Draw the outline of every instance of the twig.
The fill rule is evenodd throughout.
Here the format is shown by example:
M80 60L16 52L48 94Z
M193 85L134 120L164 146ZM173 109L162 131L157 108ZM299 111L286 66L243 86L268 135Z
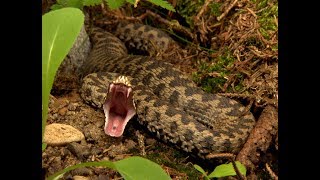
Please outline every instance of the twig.
M233 160L232 159L232 164L235 171L239 179L244 180L247 178L243 176L240 172L237 166L236 165L235 161Z
M248 8L246 8L248 12L250 12L256 19L257 17L257 15L253 12L254 11Z
M274 136L275 136L278 130L278 113L275 107L268 105L262 112L257 122L255 127L250 134L247 141L237 156L236 159L242 163L252 171L253 171L255 167L254 164L256 164L259 160L260 153L265 152L268 148L271 143L273 135Z
M228 158L232 160L235 158L235 155L231 153L217 153L213 154L209 154L205 157L208 159L219 158Z
M269 174L274 180L278 180L278 176L274 173L268 164L267 162L265 165L267 170Z
M193 41L196 40L195 35L194 35L186 28L177 23L173 23L163 18L159 15L149 10L146 10L146 15L140 16L140 18L142 17L146 17L144 16L149 15L155 18L160 22L170 27L175 30L180 32L186 35L192 39Z
M226 16L229 12L235 5L238 1L239 0L234 0L227 8L218 18L217 16L217 20L219 21Z
M208 5L214 0L207 0L198 13L195 18L195 22L199 21L200 19L200 18L207 9Z
M108 14L105 8L104 3L103 1L100 5L101 7L102 13L103 15L107 15Z
M144 140L144 136L141 134L140 133L138 129L136 132L136 135L138 139L138 144L141 151L141 155L144 156L146 155L145 148Z

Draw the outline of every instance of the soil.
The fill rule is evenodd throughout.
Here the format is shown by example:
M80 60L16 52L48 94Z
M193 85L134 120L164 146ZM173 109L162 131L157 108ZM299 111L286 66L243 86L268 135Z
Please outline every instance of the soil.
M49 176L69 166L84 162L105 160L116 161L135 155L145 157L158 163L169 172L172 178L193 177L202 176L192 166L189 162L192 157L185 153L176 149L169 145L163 143L153 137L133 119L128 124L125 132L123 136L119 138L115 138L105 135L103 128L104 124L104 114L100 109L96 109L86 104L84 104L77 91L73 91L57 97L50 96L49 113L47 124L56 123L67 124L72 126L84 133L85 137L85 141L79 142L75 142L62 146L48 146L43 152L42 159L45 176ZM116 179L122 177L117 172L106 168L91 167L89 168L80 168L65 174L63 179L69 179L76 175L80 176L84 176L90 179ZM190 171L189 173L181 172L175 169L178 168ZM138 142L143 137L143 144Z

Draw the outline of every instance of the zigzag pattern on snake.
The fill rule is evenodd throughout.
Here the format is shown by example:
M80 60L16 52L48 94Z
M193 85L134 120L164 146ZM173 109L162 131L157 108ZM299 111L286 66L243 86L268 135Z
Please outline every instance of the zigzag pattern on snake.
M255 123L253 115L249 112L245 111L245 107L236 101L225 97L204 92L201 88L197 87L188 77L177 69L171 64L156 60L150 56L132 55L128 55L127 50L122 41L112 34L95 27L92 34L93 47L87 61L83 64L82 69L83 82L80 92L83 99L88 103L96 107L101 108L105 102L109 84L115 79L117 75L123 75L130 78L133 90L133 96L135 100L137 118L139 123L146 127L150 132L154 133L157 137L165 142L169 142L181 149L199 156L203 158L210 153L228 152L235 153L239 151L246 140ZM138 24L135 25L129 24L127 25L119 25L118 36L127 44L131 42L133 46L139 44L144 47L143 42L152 39L156 46L167 48L169 43L173 43L173 40L163 32L152 27Z

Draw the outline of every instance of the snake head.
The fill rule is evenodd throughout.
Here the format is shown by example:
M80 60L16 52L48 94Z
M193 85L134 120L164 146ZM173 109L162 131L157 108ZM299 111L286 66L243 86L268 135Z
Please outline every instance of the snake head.
M123 76L119 76L116 80L109 84L108 92L105 103L103 104L103 108L105 115L105 125L104 130L106 134L115 137L119 137L122 135L126 125L131 118L136 114L136 110L135 105L133 99L133 91L130 82L127 77Z

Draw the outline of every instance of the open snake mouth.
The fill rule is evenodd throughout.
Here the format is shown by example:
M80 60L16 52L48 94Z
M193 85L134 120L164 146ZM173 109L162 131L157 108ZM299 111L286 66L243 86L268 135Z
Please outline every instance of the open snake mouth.
M131 85L129 83L125 83L119 82L117 80L115 81L109 85L108 94L105 102L103 106L104 111L105 115L105 125L104 130L106 134L114 137L118 137L122 135L124 131L126 125L130 119L136 114L135 107L133 100L133 97Z

